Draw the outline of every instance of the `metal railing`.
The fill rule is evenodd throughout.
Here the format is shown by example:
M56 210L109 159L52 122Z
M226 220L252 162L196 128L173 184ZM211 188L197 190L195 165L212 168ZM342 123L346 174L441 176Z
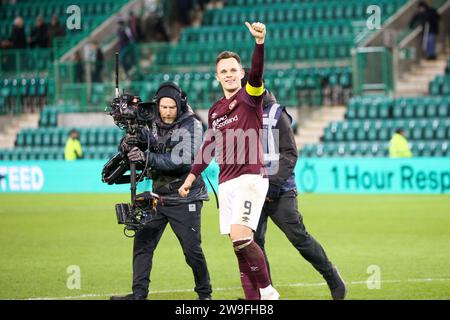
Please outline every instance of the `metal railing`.
M418 64L421 60L425 58L425 51L423 48L424 33L420 25L412 30L409 30L397 38L396 44L393 49L394 74L396 81L400 79L402 75L411 70L413 66ZM441 16L439 28L440 28L440 33L436 39L437 53L449 55L450 49L450 1L440 1L442 5L439 7L438 11Z
M382 47L361 47L355 49L353 53L353 74L354 94L360 95L366 93L379 93L381 92L389 95L393 93L394 89L394 83L392 57L392 53L388 48Z

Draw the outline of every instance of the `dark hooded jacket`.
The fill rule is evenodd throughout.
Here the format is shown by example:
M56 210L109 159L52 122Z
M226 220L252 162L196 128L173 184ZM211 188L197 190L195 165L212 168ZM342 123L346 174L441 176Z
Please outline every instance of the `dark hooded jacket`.
M183 198L179 196L178 191L191 169L195 157L201 146L203 133L202 124L197 118L189 105L180 106L177 100L179 115L173 124L168 124L163 123L158 113L154 121L149 124L147 128L142 129L139 135L140 149L144 150L148 160L148 164L151 169L151 177L153 181L153 191L162 197L162 205L176 205L201 200L209 200L205 184L201 177L195 181L187 197Z
M439 34L439 24L440 16L436 9L429 6L425 1L420 1L420 5L424 8L425 12L417 12L412 18L410 22L410 28L412 28L419 24L424 28L428 23L429 29L430 34Z

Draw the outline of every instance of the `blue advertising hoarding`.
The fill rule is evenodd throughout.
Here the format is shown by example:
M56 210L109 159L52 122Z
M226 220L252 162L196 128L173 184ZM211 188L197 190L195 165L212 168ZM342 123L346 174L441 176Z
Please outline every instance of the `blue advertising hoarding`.
M299 192L318 193L389 194L450 194L450 158L420 158L400 159L378 158L303 158L297 162L295 170L296 180ZM59 161L24 161L10 162L0 161L0 192L4 193L9 192L79 193L106 192L129 192L129 185L108 185L101 182L101 171L106 161L100 160L82 160L73 162ZM212 163L204 173L211 181L217 191L218 175L218 164ZM138 191L149 190L151 184L151 180L145 180L138 185ZM208 191L212 191L208 183Z

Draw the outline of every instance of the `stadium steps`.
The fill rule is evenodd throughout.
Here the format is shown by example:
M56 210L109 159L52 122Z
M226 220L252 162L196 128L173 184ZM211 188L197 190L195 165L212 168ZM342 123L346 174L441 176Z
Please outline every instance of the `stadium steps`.
M431 61L427 60L422 60L419 65L413 68L410 72L405 74L398 82L396 86L396 96L410 97L420 95L427 95L428 93L429 83L438 75L444 74L447 63L447 59L445 56L441 56L436 60Z
M311 115L299 128L298 132L296 136L296 140L297 148L302 148L306 144L320 143L320 137L322 136L325 129L329 124L331 122L336 121L340 121L344 120L346 110L346 106L326 106L314 111Z
M4 120L8 120L8 124L4 127L0 135L0 148L13 148L16 137L19 132L24 128L38 128L39 124L39 120L40 114L38 113L27 113L16 116L2 116L1 118Z

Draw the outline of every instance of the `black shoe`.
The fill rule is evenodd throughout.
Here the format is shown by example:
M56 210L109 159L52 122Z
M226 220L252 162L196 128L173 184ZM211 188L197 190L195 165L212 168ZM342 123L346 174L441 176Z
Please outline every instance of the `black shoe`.
M199 300L212 300L212 298L209 294L208 296L200 296L196 299Z
M328 276L324 276L325 279L330 289L333 300L344 300L347 290L344 282L336 266L333 266L332 273Z
M112 296L111 295L110 300L146 300L146 298L145 297L140 295L136 295L132 293L125 296Z

